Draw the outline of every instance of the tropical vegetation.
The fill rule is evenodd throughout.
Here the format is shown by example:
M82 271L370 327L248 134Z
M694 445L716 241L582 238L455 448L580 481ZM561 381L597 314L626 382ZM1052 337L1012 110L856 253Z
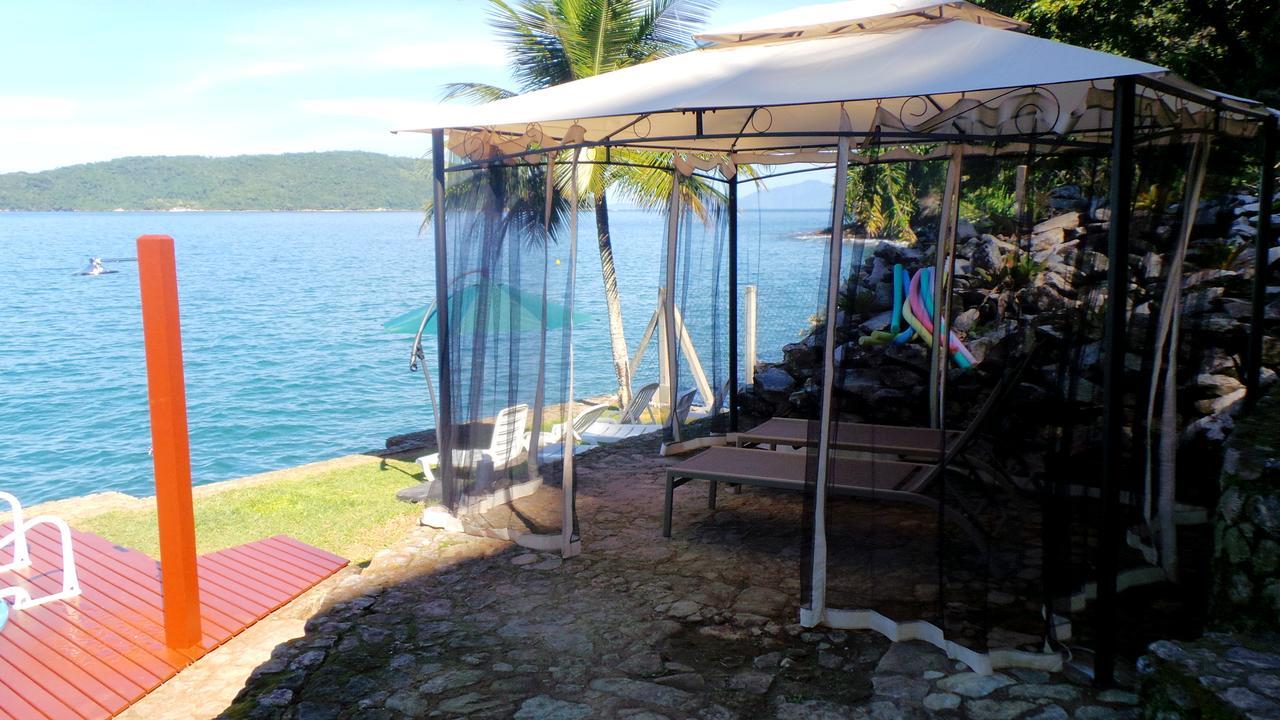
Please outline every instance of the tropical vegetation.
M1032 34L1162 65L1199 85L1265 101L1274 106L1280 101L1280 16L1274 3L1235 0L1033 0L976 0L979 4L1030 23Z
M305 210L419 210L430 193L430 183L418 159L365 152L338 151L273 155L248 155L229 157L172 156L133 157L71 166L35 173L18 172L0 175L0 209L20 211L53 211L168 210L176 207L200 210L274 211Z
M444 98L489 101L627 67L689 50L693 31L704 22L713 4L705 0L522 0L518 3L490 0L492 27L507 48L512 75L519 87L515 91L481 83L453 83L445 87ZM609 197L616 192L642 206L661 206L670 195L670 174L660 168L670 163L652 155L634 152L626 153L630 165L587 164L588 174L579 185L584 192L582 199L593 207L609 325L612 357L619 388L619 402L626 404L630 394L629 352L625 336L610 232ZM704 211L712 195L706 186L686 182L686 197ZM625 159L615 150L614 161ZM586 154L582 159L592 161L595 155Z

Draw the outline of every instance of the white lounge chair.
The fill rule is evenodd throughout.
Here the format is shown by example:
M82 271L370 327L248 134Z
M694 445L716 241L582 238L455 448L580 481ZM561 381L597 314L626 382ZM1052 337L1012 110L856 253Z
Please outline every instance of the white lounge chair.
M522 461L528 448L528 436L525 431L529 410L527 405L521 404L501 410L495 418L492 437L487 448L456 448L451 451L451 459L453 468L476 468L483 464L491 464L493 470L501 470ZM436 479L431 469L439 467L439 452L416 459L423 469L425 482L435 484Z
M692 408L693 400L697 392L695 388L681 395L677 401L674 413L678 424L683 425L688 421Z
M622 412L617 422L598 420L581 433L583 443L594 444L615 442L624 439L658 431L661 427L651 406L653 398L659 386L656 382L642 386L634 395ZM652 423L641 423L639 419L647 413Z
M75 566L71 530L62 519L51 516L39 516L29 519L25 519L21 505L15 496L0 490L0 500L8 503L12 518L12 531L0 538L0 558L12 545L11 560L0 565L0 572L24 570L32 565L26 533L29 528L41 524L53 525L59 532L61 541L62 579L62 588L60 592L40 597L32 597L29 590L19 585L5 586L0 578L0 603L5 602L5 598L12 598L14 611L20 611L46 603L77 597L81 592Z
M573 422L573 435L576 442L584 443L582 435L593 424L600 418L603 413L610 408L606 405L594 405L581 410L575 416ZM560 423L553 426L547 434L549 444L564 442L566 423Z
M623 410L619 419L619 424L638 424L643 413L648 412L651 421L656 425L657 419L652 410L652 400L659 386L656 382L642 386L634 395L631 400Z
M606 405L595 405L585 409L580 413L576 414L573 423L573 436L575 441L574 454L578 455L596 446L592 443L588 442L583 438L583 433L598 421L601 415L610 408ZM538 456L540 462L552 462L563 459L565 444L565 422L554 425L544 437L548 438L539 451Z

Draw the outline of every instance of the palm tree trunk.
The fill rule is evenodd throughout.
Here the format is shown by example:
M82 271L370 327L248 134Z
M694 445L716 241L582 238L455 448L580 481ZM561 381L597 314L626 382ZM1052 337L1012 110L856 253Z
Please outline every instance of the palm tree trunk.
M618 384L618 395L620 407L625 407L630 400L631 392L631 382L629 366L629 351L625 336L620 298L618 292L610 231L606 193L602 189L595 194L595 209L597 236L607 310L613 363Z

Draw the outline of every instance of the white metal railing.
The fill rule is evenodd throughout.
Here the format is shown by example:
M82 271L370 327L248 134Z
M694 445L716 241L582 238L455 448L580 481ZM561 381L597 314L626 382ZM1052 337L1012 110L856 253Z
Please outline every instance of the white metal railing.
M32 597L29 590L20 586L0 587L0 599L12 597L14 610L22 610L46 603L76 597L81 593L76 570L70 527L60 518L44 515L26 519L19 501L10 493L0 491L0 500L9 506L12 517L12 531L0 538L0 552L12 544L12 560L0 566L0 572L23 570L32 565L26 532L32 527L42 524L51 525L58 530L61 542L62 576L62 588L60 592L36 598Z

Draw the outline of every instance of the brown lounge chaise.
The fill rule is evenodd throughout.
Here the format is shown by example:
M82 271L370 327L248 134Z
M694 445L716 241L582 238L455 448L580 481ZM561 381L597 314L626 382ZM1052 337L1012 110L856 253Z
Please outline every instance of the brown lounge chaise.
M662 536L671 537L674 489L694 480L705 480L711 483L708 501L709 510L715 508L717 484L721 482L789 490L804 490L808 454L735 447L713 447L667 469ZM986 546L981 534L965 516L950 508L942 508L936 499L920 493L938 476L941 465L882 460L831 458L831 482L827 489L832 494L921 505L936 511L942 509L947 518L962 528L981 546Z
M941 430L921 427L883 425L841 422L836 424L831 446L837 450L859 451L898 456L905 459L935 462L941 457ZM811 444L809 433L810 421L798 418L774 417L749 430L738 433L736 443L740 447L770 446L775 448L786 446L797 448ZM951 446L961 438L962 433L958 431L946 431L946 445Z
M927 487L969 447L986 420L1016 384L1033 356L1029 352L1010 374L1006 372L963 432L947 431L945 448L939 447L939 429L838 422L831 449L897 455L903 459L924 459L924 463L831 457L829 490L833 494L921 505L944 513L945 518L965 531L979 547L986 547L985 537L965 514L922 493ZM738 434L738 447L713 447L667 469L663 531L664 537L670 537L674 490L692 480L705 480L711 483L707 506L714 510L718 482L793 490L805 489L808 454L742 447L747 444L800 447L812 445L806 419L773 418L755 429Z

